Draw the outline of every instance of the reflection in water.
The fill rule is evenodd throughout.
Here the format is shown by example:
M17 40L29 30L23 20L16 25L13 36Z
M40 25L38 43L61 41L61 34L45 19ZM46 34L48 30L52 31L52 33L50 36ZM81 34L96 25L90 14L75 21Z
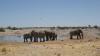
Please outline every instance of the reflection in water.
M21 36L0 36L0 42L23 42L23 37Z
M16 36L0 36L0 42L23 42L24 41L23 36L18 36L14 35ZM64 40L66 38L64 37L58 36L57 39L60 40Z
M0 36L0 41L4 40L5 36Z

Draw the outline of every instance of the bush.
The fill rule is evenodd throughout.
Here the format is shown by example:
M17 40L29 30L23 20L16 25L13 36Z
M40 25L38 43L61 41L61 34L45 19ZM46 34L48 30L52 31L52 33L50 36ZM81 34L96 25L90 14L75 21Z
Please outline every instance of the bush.
M11 29L11 26L8 26L7 29Z
M93 27L97 29L99 27L96 25Z
M7 29L14 30L19 30L17 29L19 28L15 27L8 26Z
M14 27L10 30L17 30L19 28Z
M5 29L4 28L0 28L0 32L5 32Z
M6 48L2 48L1 52L5 54L7 53L7 49Z
M6 48L1 48L3 49L0 51L5 52L7 51Z

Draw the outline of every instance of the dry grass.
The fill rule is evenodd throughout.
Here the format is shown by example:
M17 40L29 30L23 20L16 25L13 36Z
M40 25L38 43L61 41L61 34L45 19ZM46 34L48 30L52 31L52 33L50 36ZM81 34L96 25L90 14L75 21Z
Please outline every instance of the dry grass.
M100 31L95 30L90 30L92 31L88 30L90 31L86 30L88 31L84 31L85 38L82 40L76 40L76 39L74 40L66 39L62 41L50 41L42 43L29 43L31 44L27 43L12 43L14 44L8 43L0 44L0 51L1 49L0 56L100 56L100 40L99 38L100 36L95 34L95 33ZM59 36L63 35L63 37L67 37L65 38L69 37L66 32L67 32L67 29L66 31L58 30L60 31L56 31L58 35L61 35ZM5 55L1 54L2 53L7 54ZM68 32L69 31L71 30L68 30ZM24 32L23 30L22 33ZM8 33L11 34L13 33ZM9 51L10 49L10 53Z
M7 49L6 48L2 48L1 52L4 54L7 54Z

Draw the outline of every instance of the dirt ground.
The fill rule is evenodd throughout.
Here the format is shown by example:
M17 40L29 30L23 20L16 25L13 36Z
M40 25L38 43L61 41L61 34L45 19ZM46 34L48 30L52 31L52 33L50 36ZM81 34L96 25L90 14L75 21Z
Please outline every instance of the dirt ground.
M61 37L66 37L66 39L64 40L51 41L35 43L34 42L32 43L0 43L0 56L100 56L100 34L99 36L100 31L96 29L90 29L86 30L82 30L84 31L84 39L78 40L75 39L71 40L69 38L68 32L71 30L60 30L54 31Z

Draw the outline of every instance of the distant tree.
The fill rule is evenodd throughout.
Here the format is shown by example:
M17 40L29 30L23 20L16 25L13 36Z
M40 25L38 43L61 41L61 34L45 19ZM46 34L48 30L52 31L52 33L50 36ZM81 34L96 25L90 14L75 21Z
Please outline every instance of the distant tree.
M76 29L76 27L71 27L71 29Z
M59 26L56 27L59 29L63 29L63 27Z
M16 29L22 30L22 28L18 28Z
M19 28L15 27L8 26L7 29L13 30L17 30Z
M53 30L57 27L50 27L51 30Z
M91 25L88 25L88 28L91 28Z
M62 27L58 26L56 27L59 29Z
M13 27L9 26L8 25L7 29L11 29Z
M16 27L12 27L11 30L18 30L18 28Z
M97 29L99 27L97 25L93 25L95 26L93 27Z
M0 32L5 32L5 29L4 28L0 28Z

